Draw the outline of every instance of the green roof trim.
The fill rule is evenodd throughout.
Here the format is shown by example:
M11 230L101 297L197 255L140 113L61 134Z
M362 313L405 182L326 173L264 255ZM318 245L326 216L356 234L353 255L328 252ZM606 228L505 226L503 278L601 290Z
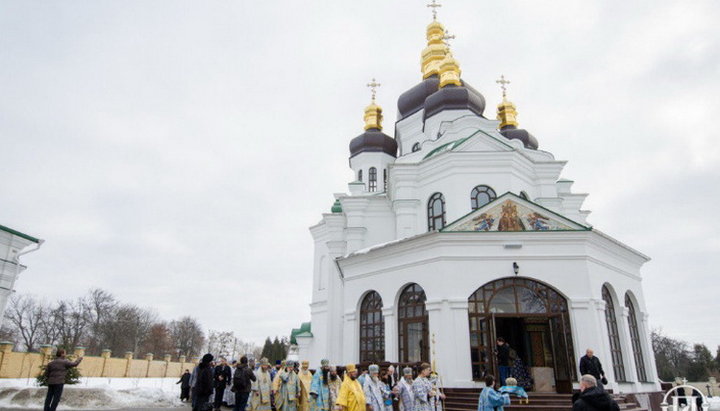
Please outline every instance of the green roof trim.
M27 240L35 243L39 243L40 241L41 240L31 236L2 225L0 225L0 231L4 231L14 235L18 236Z
M343 213L342 206L339 199L336 199L334 203L331 208L331 212L334 213Z
M444 152L453 150L471 138L474 134L473 135L447 143L435 148L426 155L423 160L427 159L437 154Z
M290 337L290 343L293 344L297 345L297 342L296 337L302 334L306 334L311 337L313 336L311 330L311 322L304 322L306 323L302 323L300 327L292 329Z

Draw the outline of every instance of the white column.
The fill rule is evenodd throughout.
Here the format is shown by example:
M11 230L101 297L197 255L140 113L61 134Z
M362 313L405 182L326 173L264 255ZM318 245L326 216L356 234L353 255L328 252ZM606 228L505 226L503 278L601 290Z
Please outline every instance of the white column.
M448 387L473 387L470 345L470 336L468 310L468 303L467 299L449 300L448 305L449 311L447 325L448 330L447 334L443 335L443 340L448 341L450 350L448 357L447 362L443 361L444 368L444 384Z
M583 299L581 300L570 300L569 303L571 318L571 322L574 350L575 348L574 359L577 373L579 374L579 359L584 355L586 350L590 348L594 350L598 356L604 356L602 341L607 339L603 331L605 326L604 317L599 317L599 314L604 315L604 311L598 311L596 306L597 300Z
M416 226L418 209L421 201L414 199L398 199L393 201L393 206L396 216L396 233L398 238L406 238L415 235L418 231Z
M658 381L657 370L654 354L652 347L651 335L649 331L648 320L649 315L645 312L639 312L639 326L640 340L643 350L643 357L645 361L645 371L649 381L654 382L656 391L660 389L660 385Z
M385 360L391 362L398 362L398 342L397 319L395 315L395 309L394 305L389 307L383 307L382 311L384 320L384 330L385 352Z
M346 312L344 316L344 324L343 355L341 360L341 364L355 363L359 362L358 329L356 318L356 314L355 310L350 312Z

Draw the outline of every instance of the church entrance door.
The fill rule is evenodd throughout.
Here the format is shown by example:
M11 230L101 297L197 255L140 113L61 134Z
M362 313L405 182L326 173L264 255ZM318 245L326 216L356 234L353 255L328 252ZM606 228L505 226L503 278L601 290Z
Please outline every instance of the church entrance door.
M469 299L469 310L472 370L474 380L482 380L488 373L499 377L499 371L496 353L497 348L496 339L502 336L513 350L514 361L510 374L518 380L519 385L533 381L531 389L538 391L568 393L572 391L572 382L575 378L575 366L566 300L558 293L548 286L533 280L517 277L493 281L478 289Z

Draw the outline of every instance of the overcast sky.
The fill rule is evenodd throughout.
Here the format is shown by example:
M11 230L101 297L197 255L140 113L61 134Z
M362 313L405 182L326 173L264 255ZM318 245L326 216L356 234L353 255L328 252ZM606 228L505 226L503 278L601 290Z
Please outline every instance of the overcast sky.
M362 131L362 110L370 99L365 84L374 76L382 83L377 100L385 108L386 128L392 131L398 95L420 81L419 59L430 14L423 0L164 1L38 2L4 0L0 10L0 223L47 240L40 251L24 257L29 268L16 284L17 291L53 299L82 295L91 287L106 288L122 300L155 309L165 320L193 314L207 328L233 330L242 337L260 342L268 335L283 335L309 318L313 243L308 230L333 203L332 193L348 190L348 141ZM720 1L446 0L438 18L457 38L452 45L464 78L487 97L486 116L493 117L501 93L494 81L503 73L512 81L508 94L518 107L520 124L538 138L541 148L569 162L562 176L576 181L574 191L591 193L585 204L592 225L654 258L642 271L651 324L678 338L720 345L719 309L720 266L720 125Z

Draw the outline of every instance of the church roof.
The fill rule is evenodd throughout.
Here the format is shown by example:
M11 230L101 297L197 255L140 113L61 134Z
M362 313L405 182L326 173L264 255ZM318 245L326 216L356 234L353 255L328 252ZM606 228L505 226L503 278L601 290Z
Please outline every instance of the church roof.
M522 198L511 192L507 192L485 205L471 212L443 228L440 232L498 232L547 231L589 231L591 228L572 220L533 202Z
M36 238L18 231L12 229L8 227L1 225L0 226L0 231L4 231L8 233L12 234L25 239L32 242L37 243L41 242L40 241L40 240Z
M312 337L313 335L311 331L311 322L305 322L301 324L300 328L296 328L292 329L290 337L290 343L297 345L296 337L303 336Z

